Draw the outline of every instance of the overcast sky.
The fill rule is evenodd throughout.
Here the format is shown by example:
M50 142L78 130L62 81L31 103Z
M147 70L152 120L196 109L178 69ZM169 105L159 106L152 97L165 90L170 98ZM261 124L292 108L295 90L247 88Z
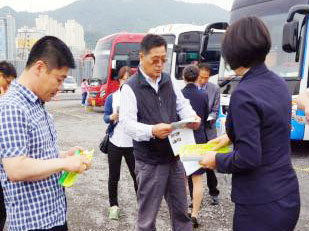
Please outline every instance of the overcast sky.
M5 6L9 6L15 10L18 11L27 11L32 12L45 11L57 9L76 1L77 0L0 0L0 8L4 7ZM196 3L211 3L219 6L227 10L230 10L233 0L180 0L182 1ZM146 0L144 1L148 1L150 0Z

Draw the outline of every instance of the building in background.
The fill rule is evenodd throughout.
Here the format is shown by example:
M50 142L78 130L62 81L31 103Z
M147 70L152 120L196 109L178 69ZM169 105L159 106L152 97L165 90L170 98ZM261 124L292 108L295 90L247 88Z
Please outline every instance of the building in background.
M16 57L16 45L15 41L16 33L15 18L12 14L8 14L4 17L0 17L0 60L14 60Z
M37 41L45 35L45 31L41 31L34 27L35 28L29 28L25 26L19 29L18 28L16 41L17 47L17 59L26 60L32 47L35 43Z
M84 30L82 26L74 20L68 20L65 24L59 23L55 20L47 15L39 15L35 20L35 27L31 28L25 27L18 29L17 42L17 48L18 58L23 59L27 58L30 50L33 45L37 40L46 35L49 35L57 37L63 41L68 45L72 52L75 57L81 57L85 52L86 46L85 48Z
M85 46L84 31L83 27L74 20L68 20L65 24L66 40L65 40L67 45L69 46L74 56L79 56L85 53Z

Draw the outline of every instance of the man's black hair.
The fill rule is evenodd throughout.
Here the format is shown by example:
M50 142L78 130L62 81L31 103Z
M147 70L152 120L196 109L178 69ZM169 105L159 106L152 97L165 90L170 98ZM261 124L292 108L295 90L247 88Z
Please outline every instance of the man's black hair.
M183 76L186 82L194 83L198 78L200 70L199 69L196 65L191 64L191 65L186 66L183 71Z
M207 73L208 71L210 76L212 72L212 69L210 65L206 63L200 63L199 65L198 63L198 68L201 70L199 71L203 70L207 71Z
M68 46L64 42L57 38L53 36L45 36L37 41L32 48L29 55L26 65L26 69L28 69L35 63L40 60L44 61L47 65L49 70L65 67L71 68L75 68L74 58Z
M0 73L4 74L5 77L12 77L16 78L17 76L17 74L14 65L6 61L1 61L0 64Z
M164 38L158 35L152 34L147 34L143 39L141 43L141 51L145 54L146 54L153 48L163 46L167 49L167 44Z

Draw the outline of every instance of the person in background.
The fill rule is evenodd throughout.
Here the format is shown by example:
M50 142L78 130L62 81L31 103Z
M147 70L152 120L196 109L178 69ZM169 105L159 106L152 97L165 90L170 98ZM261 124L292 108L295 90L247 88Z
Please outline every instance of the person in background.
M12 80L14 80L17 76L16 71L13 65L12 64L5 61L1 61L0 64L0 97L7 91L10 85ZM0 230L3 230L4 228L5 223L6 219L6 212L4 199L3 190L1 186L1 180L0 183ZM1 159L0 162L1 164Z
M69 69L75 67L73 56L68 47L58 38L51 36L45 36L36 42L31 50L24 70L17 81L13 81L8 91L0 99L0 158L2 162L0 166L0 178L4 194L7 217L8 230L21 231L39 230L62 231L68 230L66 219L67 207L64 189L58 182L62 171L82 173L90 167L90 163L85 156L73 155L80 147L74 147L67 151L60 153L57 143L57 135L53 119L44 106L61 88L62 83L67 76Z
M86 101L88 93L88 83L87 79L83 79L81 84L82 98L82 106L85 106L86 105Z
M125 133L122 125L118 123L120 104L120 94L122 85L127 81L130 75L130 67L124 66L120 68L118 75L120 83L120 88L114 93L108 96L105 106L104 121L109 124L108 130L109 132L108 156L109 172L108 187L110 208L108 210L108 217L111 219L118 220L119 216L118 191L118 184L120 177L121 163L123 156L126 162L133 180L134 184L135 191L137 192L137 186L136 177L134 172L135 168L135 161L133 153L133 143L132 138Z
M160 35L148 34L143 39L141 43L140 62L140 66L137 73L124 85L121 92L120 123L123 124L125 132L134 139L133 143L135 160L135 171L137 178L138 187L137 196L138 206L137 231L145 231L156 230L156 218L163 198L164 196L169 208L171 222L173 231L192 231L192 223L187 214L187 203L185 187L185 174L183 166L178 157L175 157L167 136L173 131L171 123L182 119L196 117L194 118L199 119L189 102L178 88L174 86L169 75L162 72L166 61L167 49L166 41ZM198 129L200 122L197 122L186 125L192 129Z
M14 67L11 63L5 61L1 61L0 64L0 95L4 94L7 91L10 84L17 76L16 71Z
M197 83L199 75L199 68L195 65L188 65L183 71L183 77L186 83L186 85L182 92L185 98L189 99L191 105L197 114L201 119L201 124L198 130L194 130L194 137L197 144L207 143L205 126L209 113L208 97L206 93L198 89ZM192 223L194 228L198 228L199 224L197 220L198 212L199 212L203 197L203 175L206 171L206 169L201 168L188 177L193 183L193 194L192 191L192 187L189 187L191 196L193 200L193 206L191 215Z
M205 126L206 128L206 132L207 140L211 140L217 137L217 133L215 124L218 117L219 108L220 104L220 91L219 87L215 84L210 82L209 81L211 74L211 67L207 64L201 63L198 65L200 72L198 79L198 85L201 90L207 93L209 102L209 116ZM220 202L218 197L220 192L217 188L218 183L217 178L214 171L210 169L207 169L207 185L209 190L209 194L212 199L211 205L216 205Z
M232 200L235 204L233 231L280 231L292 231L296 227L300 211L300 200L298 179L291 162L290 132L291 110L291 96L285 81L267 68L265 64L265 59L271 47L271 40L269 32L263 21L256 17L245 17L229 26L225 34L222 44L222 55L228 65L241 79L231 96L226 123L226 134L209 142L216 144L216 150L233 142L234 148L232 152L225 154L210 151L206 153L201 163L205 167L217 170L222 173L232 174Z

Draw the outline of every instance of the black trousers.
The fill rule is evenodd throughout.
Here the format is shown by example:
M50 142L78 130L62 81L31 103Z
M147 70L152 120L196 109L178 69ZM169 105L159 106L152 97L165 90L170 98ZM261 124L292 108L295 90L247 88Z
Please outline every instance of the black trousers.
M218 196L220 192L217 188L218 182L214 171L209 169L206 170L207 181L207 185L209 189L209 195L212 196ZM193 197L193 187L192 176L189 176L188 181L190 196L192 200Z
M2 231L4 228L5 223L6 219L6 213L4 201L4 200L3 190L0 183L0 231Z
M43 229L29 230L30 231L68 231L67 223L65 223L65 224L61 226L57 226L50 229Z
M124 157L126 162L129 169L130 174L133 178L135 191L137 192L137 188L138 188L136 180L135 171L134 173L135 167L135 159L133 153L133 148L124 148L118 147L109 142L108 147L108 155L109 173L108 188L109 194L109 198L110 206L118 206L118 184L120 177L120 173L122 157Z

